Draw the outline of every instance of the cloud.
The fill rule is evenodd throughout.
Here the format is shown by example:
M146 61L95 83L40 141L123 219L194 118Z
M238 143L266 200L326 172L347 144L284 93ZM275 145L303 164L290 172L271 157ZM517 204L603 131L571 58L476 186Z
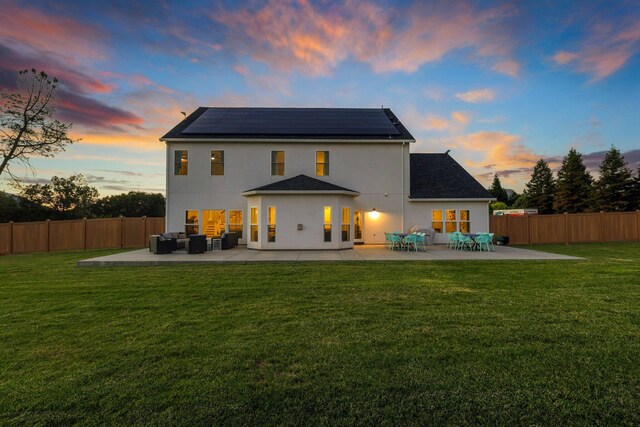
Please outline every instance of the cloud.
M119 108L108 106L91 98L69 92L65 90L59 90L59 97L57 101L57 110L56 115L60 120L77 124L95 129L99 128L117 131L124 131L123 126L128 126L139 127L145 122L142 118L135 114Z
M445 131L456 132L462 131L468 124L471 118L468 113L461 111L455 111L451 113L449 118L430 113L425 116L423 116L413 108L410 108L405 116L405 120L407 124L411 123L410 127L428 131L436 131L441 132Z
M465 102L472 103L477 103L493 101L495 98L495 94L493 90L486 88L460 93L456 93L455 97Z
M24 50L34 50L40 52L49 53L59 57L63 57L72 65L76 65L74 58L79 56L95 60L104 58L102 41L105 36L96 25L92 25L80 22L69 17L54 14L50 12L44 13L38 10L26 7L21 7L14 3L2 1L0 5L3 15L8 19L3 19L0 28L0 39L6 44L20 47Z
M579 73L587 74L591 76L590 82L595 82L613 74L625 66L631 57L637 54L640 50L640 20L628 17L617 19L613 22L603 22L599 19L596 24L591 26L589 34L573 51L561 50L552 55L552 61L562 66L569 66Z
M306 0L270 0L261 6L234 10L219 7L210 16L223 32L231 50L238 51L275 69L288 72L295 71L314 76L330 75L341 62L352 59L369 64L375 73L402 72L414 72L424 64L441 60L448 53L466 50L472 59L493 58L498 60L496 71L517 76L517 64L510 58L512 38L505 36L507 20L515 13L515 7L501 6L479 10L469 3L414 5L403 9L352 1L328 5L323 3L316 5Z
M492 69L498 72L509 76L515 78L519 76L520 68L520 64L513 60L505 60L495 64Z

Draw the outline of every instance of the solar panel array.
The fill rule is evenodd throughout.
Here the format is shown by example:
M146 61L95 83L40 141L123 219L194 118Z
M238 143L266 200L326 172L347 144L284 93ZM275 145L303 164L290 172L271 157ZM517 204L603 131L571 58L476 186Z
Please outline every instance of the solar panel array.
M283 135L364 135L368 136L379 135L400 135L399 131L382 109L359 109L285 108L209 108L192 123L181 132L185 134Z

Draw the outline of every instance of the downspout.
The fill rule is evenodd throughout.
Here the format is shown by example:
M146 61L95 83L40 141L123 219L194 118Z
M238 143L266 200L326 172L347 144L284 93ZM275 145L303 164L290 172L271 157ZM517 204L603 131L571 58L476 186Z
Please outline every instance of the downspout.
M402 145L402 164L401 168L402 172L402 180L401 203L401 228L402 232L405 232L404 224L405 216L405 202L404 198L405 194L404 190L405 188L405 175L404 158L404 154L405 142L403 142Z

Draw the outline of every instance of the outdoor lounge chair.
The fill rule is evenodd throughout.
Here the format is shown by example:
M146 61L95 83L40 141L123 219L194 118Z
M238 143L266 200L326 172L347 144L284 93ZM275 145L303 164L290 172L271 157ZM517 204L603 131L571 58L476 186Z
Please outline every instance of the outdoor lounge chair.
M166 239L159 235L151 235L149 242L149 250L155 254L166 254L170 253L174 250L175 242L170 239Z

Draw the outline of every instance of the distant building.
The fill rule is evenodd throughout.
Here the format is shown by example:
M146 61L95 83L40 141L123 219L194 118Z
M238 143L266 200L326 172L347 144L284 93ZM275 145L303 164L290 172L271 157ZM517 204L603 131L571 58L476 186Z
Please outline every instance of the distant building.
M538 209L505 209L503 210L495 210L493 211L493 215L499 216L506 215L514 215L518 216L527 215L538 214Z

